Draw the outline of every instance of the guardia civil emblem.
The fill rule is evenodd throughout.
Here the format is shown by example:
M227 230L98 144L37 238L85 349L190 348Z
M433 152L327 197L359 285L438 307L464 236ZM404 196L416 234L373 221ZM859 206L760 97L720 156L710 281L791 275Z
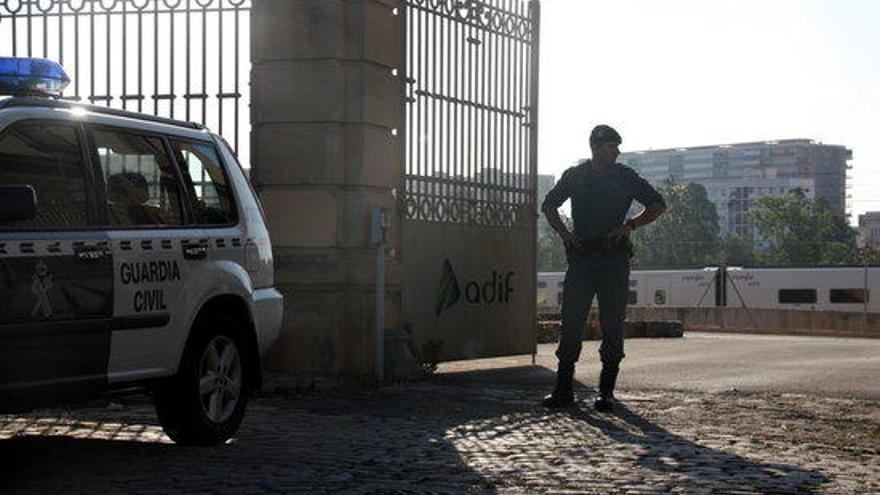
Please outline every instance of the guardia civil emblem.
M39 313L45 318L51 317L52 313L52 309L48 295L53 285L52 278L52 274L47 264L41 260L36 264L34 273L32 277L31 291L36 299L35 305L32 310L31 315L35 316Z

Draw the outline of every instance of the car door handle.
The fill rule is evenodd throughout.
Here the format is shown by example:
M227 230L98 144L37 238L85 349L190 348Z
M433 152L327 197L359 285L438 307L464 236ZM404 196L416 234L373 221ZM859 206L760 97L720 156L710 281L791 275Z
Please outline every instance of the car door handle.
M188 243L184 242L182 247L183 255L185 259L196 260L205 259L207 256L207 247L201 243Z
M99 261L109 256L110 254L110 250L108 246L98 245L81 245L75 247L74 250L75 254L80 261L88 262Z

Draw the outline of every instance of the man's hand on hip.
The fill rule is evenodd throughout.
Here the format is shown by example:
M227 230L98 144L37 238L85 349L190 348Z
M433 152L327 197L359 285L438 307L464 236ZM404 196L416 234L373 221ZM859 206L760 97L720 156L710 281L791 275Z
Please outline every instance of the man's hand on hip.
M572 232L567 230L560 233L560 235L562 238L563 242L567 247L576 249L577 250L583 250L584 248L582 241Z
M629 236L633 230L630 226L626 225L612 229L605 234L606 240L613 242L617 242L624 238Z

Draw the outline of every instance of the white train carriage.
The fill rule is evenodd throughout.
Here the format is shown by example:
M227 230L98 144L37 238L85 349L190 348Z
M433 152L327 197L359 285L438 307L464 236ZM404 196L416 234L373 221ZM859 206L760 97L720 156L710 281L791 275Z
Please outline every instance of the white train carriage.
M559 313L562 301L562 291L565 272L539 272L537 279L537 311L539 314L546 313Z
M719 268L672 270L639 270L631 272L629 305L635 307L680 308L713 307L720 304L735 308L744 306L756 309L783 309L858 312L880 312L880 300L870 295L880 293L880 268L839 267L835 268L728 268L725 287L715 283ZM540 272L538 276L537 299L539 313L558 313L561 307L564 272Z
M705 269L681 270L669 270L631 271L630 284L629 305L636 307L683 307L714 306L715 302L713 282L717 269L713 268Z
M714 305L714 293L711 289L707 292L707 287L712 283L716 268L693 270L639 271L633 271L630 278L629 305L640 307L695 307L702 297L706 298L702 305ZM539 272L537 282L537 301L538 313L557 313L561 310L563 283L566 272Z
M744 302L747 307L759 309L788 309L857 312L865 311L866 303L868 312L880 312L880 304L875 295L880 293L880 267L871 267L867 269L856 267L836 267L834 268L799 268L795 269L777 268L758 269L754 268L743 269L729 268L727 274L727 307L742 307Z

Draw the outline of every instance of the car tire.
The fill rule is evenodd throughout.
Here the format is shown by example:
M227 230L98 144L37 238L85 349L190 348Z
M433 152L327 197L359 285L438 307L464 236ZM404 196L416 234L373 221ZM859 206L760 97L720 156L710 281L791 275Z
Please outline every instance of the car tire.
M197 323L187 345L177 374L155 390L156 409L159 420L165 432L174 442L184 445L216 445L224 442L236 432L242 420L248 400L251 377L247 376L248 370L242 336L243 325L233 315L218 313Z

